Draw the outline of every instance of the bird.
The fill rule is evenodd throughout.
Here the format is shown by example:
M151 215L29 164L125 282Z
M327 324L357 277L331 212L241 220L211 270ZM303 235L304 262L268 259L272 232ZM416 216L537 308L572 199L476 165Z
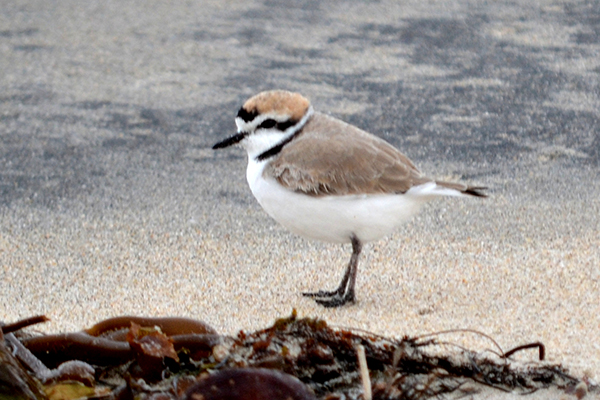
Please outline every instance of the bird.
M355 289L359 257L365 243L375 241L390 234L417 212L420 206L431 199L444 196L487 197L484 191L488 188L431 179L420 172L410 159L385 140L336 118L314 110L309 100L299 93L282 90L271 90L258 93L247 100L240 108L235 119L237 130L235 134L215 144L212 149L223 149L238 143L245 148L248 158L246 176L251 192L267 214L290 231L306 238L333 243L351 243L352 254L338 287L331 291L323 290L301 293L325 307L337 307L356 302Z

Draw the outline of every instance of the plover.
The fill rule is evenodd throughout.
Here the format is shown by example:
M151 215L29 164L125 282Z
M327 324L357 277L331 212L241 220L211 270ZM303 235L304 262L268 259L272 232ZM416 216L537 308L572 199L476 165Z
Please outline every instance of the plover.
M389 234L418 211L419 207L428 200L442 196L463 196L486 197L482 187L474 187L459 183L437 181L423 175L407 157L387 142L354 126L322 113L314 111L309 101L300 94L281 90L262 92L248 99L240 109L235 120L238 129L236 134L214 145L212 149L220 149L239 143L244 146L248 154L247 181L254 196L265 211L274 219L292 232L308 238L337 243L352 243L352 255L338 288L334 290L303 293L325 307L337 307L356 300L355 286L359 256L364 243L377 240Z

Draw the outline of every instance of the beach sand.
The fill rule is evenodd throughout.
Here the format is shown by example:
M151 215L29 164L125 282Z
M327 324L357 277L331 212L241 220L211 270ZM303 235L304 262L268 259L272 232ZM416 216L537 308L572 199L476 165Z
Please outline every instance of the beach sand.
M583 2L508 4L469 1L346 3L304 1L287 7L269 2L188 2L171 7L161 3L8 1L0 8L0 320L7 322L43 313L52 321L37 329L47 332L80 330L104 318L122 314L186 316L201 319L226 335L263 328L296 309L299 316L324 318L330 325L357 328L392 337L428 334L453 329L472 329L489 335L505 350L537 340L545 344L548 362L563 364L575 376L600 380L600 139L600 57L599 7ZM489 187L487 199L442 199L426 205L419 215L388 238L366 246L359 264L356 305L325 310L300 293L336 287L350 255L349 246L312 242L288 233L262 211L245 183L246 152L238 148L214 152L209 146L234 132L234 116L246 97L270 88L296 89L311 99L315 107L380 136L401 149L430 177L463 181ZM493 345L477 335L461 334L451 338L483 351ZM518 358L536 360L535 350L520 354Z

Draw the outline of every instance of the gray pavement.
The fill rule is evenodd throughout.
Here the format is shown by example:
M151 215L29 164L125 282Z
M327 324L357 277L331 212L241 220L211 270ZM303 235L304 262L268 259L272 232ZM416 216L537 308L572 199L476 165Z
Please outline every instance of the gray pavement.
M489 2L485 1L262 1L190 1L177 3L138 1L6 1L0 7L0 320L9 321L45 312L52 320L43 330L76 330L114 314L183 315L203 319L222 332L258 329L296 308L300 315L321 317L333 323L400 337L458 328L476 329L494 337L506 349L535 340L546 343L549 361L563 364L579 376L600 377L600 1ZM235 131L234 116L246 97L273 87L301 91L317 108L379 135L404 151L427 175L490 187L489 200L453 199L434 202L395 235L367 247L358 272L358 304L338 310L325 310L300 295L302 291L334 287L350 254L349 248L306 241L287 233L261 210L245 184L245 152L239 148L213 153L210 146Z

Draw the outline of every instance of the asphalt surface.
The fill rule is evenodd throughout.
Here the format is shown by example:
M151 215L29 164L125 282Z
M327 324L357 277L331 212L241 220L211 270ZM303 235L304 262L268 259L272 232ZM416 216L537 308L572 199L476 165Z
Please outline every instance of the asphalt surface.
M190 1L173 4L143 1L8 1L0 6L0 320L10 321L45 312L52 320L43 330L76 330L117 314L182 315L200 318L224 333L261 328L296 308L301 315L322 317L333 323L400 337L466 327L491 335L506 349L528 342L543 341L551 362L561 363L579 376L600 376L600 1L489 2L485 1L292 1ZM323 310L300 292L335 287L351 252L347 247L310 242L285 232L258 207L245 182L246 153L238 148L215 152L209 146L234 132L234 115L247 97L273 87L300 91L319 109L371 132L399 147L429 176L489 186L490 199L451 199L434 202L391 237L366 247L357 282L358 304L338 310Z

